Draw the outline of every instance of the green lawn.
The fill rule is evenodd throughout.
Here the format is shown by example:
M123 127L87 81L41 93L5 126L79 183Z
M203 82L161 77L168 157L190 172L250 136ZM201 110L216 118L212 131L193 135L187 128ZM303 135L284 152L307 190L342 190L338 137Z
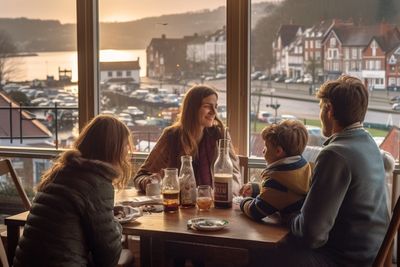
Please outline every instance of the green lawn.
M366 128L366 130L368 130L373 137L385 137L389 131L385 130L370 128ZM319 120L308 119L304 119L303 122L307 125L322 127ZM256 124L256 132L261 133L262 130L266 125L267 127L267 123L265 123L257 121ZM251 124L251 131L253 131L254 127L254 121L252 121Z

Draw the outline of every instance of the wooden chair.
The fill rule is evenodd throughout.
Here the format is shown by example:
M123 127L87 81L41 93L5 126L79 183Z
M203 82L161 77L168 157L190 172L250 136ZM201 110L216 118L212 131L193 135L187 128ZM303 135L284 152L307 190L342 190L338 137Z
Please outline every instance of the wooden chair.
M242 179L243 184L246 184L248 182L249 178L248 179L249 174L248 161L248 157L246 156L238 155L239 161L240 170L243 180Z
M393 210L393 212L391 220L386 234L374 262L373 267L392 266L392 260L391 256L392 254L391 252L393 247L394 239L399 228L400 224L400 197L399 197ZM398 237L398 243L399 241L399 235Z
M0 262L2 267L9 267L7 256L5 250L5 249L2 242L0 242Z
M17 176L15 171L9 159L2 159L4 160L0 160L0 176L9 174L21 199L26 210L30 210L31 206L31 203L19 179Z
M9 175L21 199L23 206L24 210L30 210L31 206L31 202L28 197L14 169L10 160L8 159L3 159L1 160L0 161L0 176L7 175ZM6 249L7 249L7 231L4 231L0 233L2 246Z

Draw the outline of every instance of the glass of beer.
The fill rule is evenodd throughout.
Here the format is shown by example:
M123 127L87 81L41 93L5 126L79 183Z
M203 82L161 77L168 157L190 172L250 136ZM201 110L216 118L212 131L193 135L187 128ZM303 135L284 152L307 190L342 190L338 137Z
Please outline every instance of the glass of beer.
M201 211L208 211L211 207L213 201L212 198L212 194L211 187L208 185L199 185L197 188L197 201L196 201L198 209Z
M164 177L162 181L162 185L161 190L163 197L163 201L164 211L167 212L175 212L178 210L179 204L179 193L180 191L178 179L178 172L177 168L168 168L164 169Z

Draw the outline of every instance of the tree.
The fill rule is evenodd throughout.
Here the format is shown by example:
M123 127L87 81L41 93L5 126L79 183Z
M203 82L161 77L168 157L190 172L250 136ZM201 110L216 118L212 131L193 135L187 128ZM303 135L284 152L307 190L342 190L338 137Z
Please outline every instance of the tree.
M306 65L306 72L312 75L312 84L315 84L316 78L318 75L319 71L323 70L322 69L322 66L320 61L313 58L307 62Z
M28 97L22 92L16 91L11 91L9 94L10 98L18 104L22 106L28 106L30 105L30 101Z
M14 59L12 57L17 51L16 47L13 42L11 37L6 31L2 30L0 30L0 89L2 89L2 82L5 81L11 77L11 75L17 71L18 64L13 64Z

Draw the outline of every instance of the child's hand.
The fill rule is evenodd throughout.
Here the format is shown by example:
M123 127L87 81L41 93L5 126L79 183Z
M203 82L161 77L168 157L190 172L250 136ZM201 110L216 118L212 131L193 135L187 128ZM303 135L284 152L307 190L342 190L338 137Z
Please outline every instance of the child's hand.
M246 183L248 184L243 185L239 192L240 195L244 197L248 197L252 196L252 187L250 183Z

